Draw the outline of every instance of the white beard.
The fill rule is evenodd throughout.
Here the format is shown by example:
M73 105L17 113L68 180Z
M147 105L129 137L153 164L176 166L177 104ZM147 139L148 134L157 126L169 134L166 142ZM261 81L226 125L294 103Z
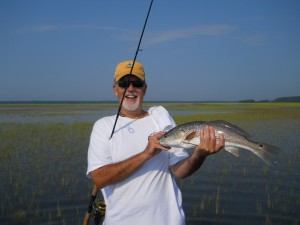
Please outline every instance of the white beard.
M126 101L126 99L124 99L123 104L124 105L122 105L125 110L129 111L133 111L137 110L140 104L139 105L139 101L137 101L134 103L133 104Z
M140 105L140 97L138 97L136 98L134 103L133 103L129 101L127 101L126 96L123 101L123 104L122 105L124 109L131 112L137 110ZM137 96L136 92L135 92L130 93Z

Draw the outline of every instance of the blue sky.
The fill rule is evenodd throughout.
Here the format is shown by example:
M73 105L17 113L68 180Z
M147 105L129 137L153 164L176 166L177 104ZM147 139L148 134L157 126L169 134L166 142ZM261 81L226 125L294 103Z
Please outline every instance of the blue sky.
M148 90L145 100L200 101L234 101L243 99L270 100L280 97L300 95L300 1L294 0L154 0L152 8L141 46L142 51L138 55L137 60L143 63L146 71ZM112 90L113 74L117 63L124 60L133 59L149 5L151 0L85 0L50 0L0 0L0 101L25 100L116 100Z

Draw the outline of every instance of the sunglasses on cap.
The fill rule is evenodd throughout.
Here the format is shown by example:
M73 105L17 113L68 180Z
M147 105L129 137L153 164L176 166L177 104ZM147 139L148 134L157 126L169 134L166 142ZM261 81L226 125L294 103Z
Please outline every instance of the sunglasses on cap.
M138 80L134 80L136 81L118 81L117 84L120 88L128 88L130 85L131 83L133 87L138 88L142 88L144 85L144 81Z

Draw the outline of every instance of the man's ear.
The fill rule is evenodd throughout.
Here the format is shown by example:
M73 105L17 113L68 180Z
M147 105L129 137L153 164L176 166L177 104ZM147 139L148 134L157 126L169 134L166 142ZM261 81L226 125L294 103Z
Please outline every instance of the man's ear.
M144 96L146 94L147 88L147 84L145 82L144 86L145 84L144 91Z
M113 84L113 89L116 96L117 96L117 89L116 84Z

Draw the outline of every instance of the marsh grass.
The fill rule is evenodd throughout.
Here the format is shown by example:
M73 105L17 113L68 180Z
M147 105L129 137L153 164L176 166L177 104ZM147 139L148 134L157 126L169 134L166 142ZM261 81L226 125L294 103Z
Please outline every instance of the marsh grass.
M18 223L27 223L29 218L34 216L43 220L48 216L52 220L64 221L64 210L61 206L61 201L65 203L77 205L77 201L84 198L83 194L88 192L81 187L89 188L86 184L87 181L84 175L86 167L86 150L92 123L81 123L68 124L60 123L2 123L0 128L1 150L1 177L5 178L2 182L1 186L2 206L2 217L8 218L6 222L11 221L15 221ZM46 211L50 214L49 206L53 205L57 201L57 213L52 209L51 217L50 215L42 213Z
M261 122L259 121L282 120L291 119L300 120L300 104L293 103L289 104L277 103L257 103L249 104L225 103L223 104L198 104L190 106L186 106L182 109L189 110L193 109L198 111L198 113L192 115L174 116L175 121L179 124L199 120L207 121L214 120L220 120L233 121L236 123L242 123L252 121ZM207 111L214 111L214 113L205 113ZM169 109L171 109L175 106L170 106ZM204 113L200 113L203 111Z
M269 167L263 164L261 160L251 153L243 150L238 159L224 151L209 157L199 171L187 179L178 181L183 194L183 200L188 225L207 224L299 224L300 192L299 186L300 180L300 137L299 133L300 121L300 104L263 103L255 104L238 104L234 103L208 104L189 104L167 103L163 105L173 114L177 124L197 120L213 120L222 119L236 124L249 132L255 140L264 141L280 147L281 151L276 158L277 163L276 167ZM92 111L94 115L111 110L109 114L115 112L116 104L100 105L25 105L0 105L0 116L11 122L0 121L0 163L1 167L0 176L1 180L0 193L0 224L82 224L84 215L87 208L93 183L85 176L86 166L86 156L89 138L94 119L82 120L75 120L64 122L65 117L81 114L90 116ZM41 118L41 120L28 120L28 117ZM61 122L57 122L56 118L62 118ZM12 122L16 116L18 121ZM154 105L149 103L147 107Z

